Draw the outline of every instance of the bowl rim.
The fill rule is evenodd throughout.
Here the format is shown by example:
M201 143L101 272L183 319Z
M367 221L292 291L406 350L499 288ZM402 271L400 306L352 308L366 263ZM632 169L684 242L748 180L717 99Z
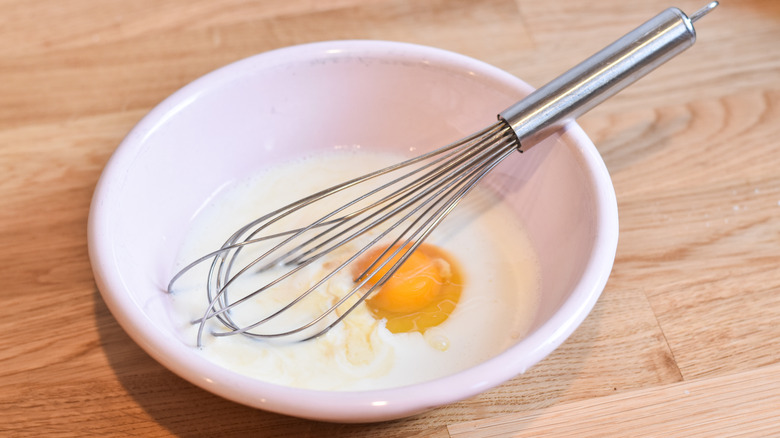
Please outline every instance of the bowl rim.
M409 43L368 40L337 40L298 45L265 52L232 63L204 75L175 92L150 111L126 136L107 163L94 191L88 222L88 249L93 272L102 297L115 318L137 344L165 367L197 386L230 400L268 411L323 421L348 422L380 421L399 418L470 397L496 386L522 373L545 357L566 340L591 311L605 286L613 265L618 241L618 217L616 197L607 168L593 143L576 123L569 124L562 133L579 151L595 187L597 224L595 242L587 265L579 282L569 297L551 317L526 338L495 357L459 373L404 387L364 391L322 391L294 388L268 383L230 371L204 360L194 364L182 362L194 354L188 346L172 344L154 333L149 320L126 290L115 271L118 262L106 238L109 223L101 207L112 197L113 187L124 161L135 154L148 135L205 90L259 67L338 52L389 54L403 54L412 58L435 60L433 64L464 67L528 93L533 89L520 79L496 67L467 56L441 49ZM460 389L453 395L455 386Z

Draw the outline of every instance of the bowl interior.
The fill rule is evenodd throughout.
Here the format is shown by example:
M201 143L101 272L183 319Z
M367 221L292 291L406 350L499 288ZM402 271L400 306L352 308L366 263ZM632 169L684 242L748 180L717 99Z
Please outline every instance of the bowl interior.
M182 345L169 319L167 300L163 292L174 271L174 263L189 223L208 198L230 182L257 172L260 168L317 150L343 147L401 151L411 156L454 141L494 122L496 115L532 89L509 74L468 58L434 49L395 43L347 41L306 45L268 53L232 64L192 83L159 105L131 132L109 161L96 191L90 219L90 254L100 290L114 315L133 338L164 365L198 385L239 402L287 414L334 421L366 421L398 417L469 396L528 368L563 341L587 314L604 286L614 255L617 229L615 201L608 175L592 144L576 125L522 154L516 154L496 169L483 184L501 195L525 226L538 253L542 270L541 304L530 336L480 369L454 376L430 396L432 387L416 389L423 399L403 404L404 388L376 394L326 395L273 386L229 373L206 362ZM372 403L397 397L391 407ZM333 397L342 397L341 407L333 407ZM491 367L507 367L511 368L492 373Z

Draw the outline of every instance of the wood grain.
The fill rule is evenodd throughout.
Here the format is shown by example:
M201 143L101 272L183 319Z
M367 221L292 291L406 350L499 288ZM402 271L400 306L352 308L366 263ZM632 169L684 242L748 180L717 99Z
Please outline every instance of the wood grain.
M780 3L774 0L726 0L696 26L699 40L693 48L582 118L580 123L600 150L614 181L620 212L620 241L613 274L594 311L568 341L531 371L483 394L406 419L370 425L323 424L254 410L216 397L180 379L152 359L123 332L108 311L95 286L86 250L86 223L91 195L101 170L121 139L156 103L195 78L232 61L275 48L328 39L386 39L430 45L469 55L504 69L538 86L671 4L661 0L572 2L564 0L321 0L177 0L118 2L107 0L0 0L0 304L0 436L354 436L358 437L485 436L780 436L780 244ZM703 6L703 0L680 0L676 5L689 12Z
M604 436L605 430L615 436L668 436L683 437L702 436L769 436L777 432L778 411L780 411L780 382L776 378L780 368L775 365L740 373L726 375L702 381L697 380L573 403L556 406L549 409L458 424L447 428L451 437L492 437L506 435L534 437L543 436L595 437Z

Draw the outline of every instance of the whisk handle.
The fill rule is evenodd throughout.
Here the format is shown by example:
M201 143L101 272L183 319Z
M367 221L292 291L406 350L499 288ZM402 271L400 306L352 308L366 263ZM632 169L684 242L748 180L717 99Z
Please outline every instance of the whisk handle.
M527 150L542 138L583 114L691 46L695 43L696 35L693 23L717 6L718 2L712 2L689 17L676 7L667 9L536 91L499 114L499 118L504 120L511 126L518 138L521 152Z

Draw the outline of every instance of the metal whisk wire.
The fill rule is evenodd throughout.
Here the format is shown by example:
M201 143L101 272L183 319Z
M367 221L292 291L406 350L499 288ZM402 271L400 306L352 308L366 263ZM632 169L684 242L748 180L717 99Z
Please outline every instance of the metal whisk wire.
M360 293L360 297L339 315L306 336L304 340L321 335L340 322L374 291L387 281L397 269L459 202L492 168L517 149L516 138L504 121L499 122L467 138L419 157L360 178L360 183L402 169L414 168L331 211L304 228L258 237L260 233L276 222L318 200L344 189L350 182L293 203L246 225L233 234L220 249L197 260L183 269L169 284L170 291L178 278L199 263L213 259L209 270L207 292L209 303L207 310L199 321L198 344L201 345L206 321L216 317L228 331L211 333L215 336L243 335L266 339L290 336L311 328L327 318L353 296ZM250 324L242 326L232 319L230 310L291 277L307 266L387 222L386 227L347 259L284 306ZM346 268L372 247L380 244L392 231L397 231L381 255L382 263L374 262L356 276L354 287L339 300L305 324L285 331L260 333L253 330L280 316L307 297L340 271ZM250 271L261 271L285 265L284 273L235 301L228 299L230 287L236 279ZM233 269L237 254L251 245L282 237L282 241L245 264L233 275ZM366 289L366 284L391 261L396 264ZM378 198L354 211L347 210L372 197Z

